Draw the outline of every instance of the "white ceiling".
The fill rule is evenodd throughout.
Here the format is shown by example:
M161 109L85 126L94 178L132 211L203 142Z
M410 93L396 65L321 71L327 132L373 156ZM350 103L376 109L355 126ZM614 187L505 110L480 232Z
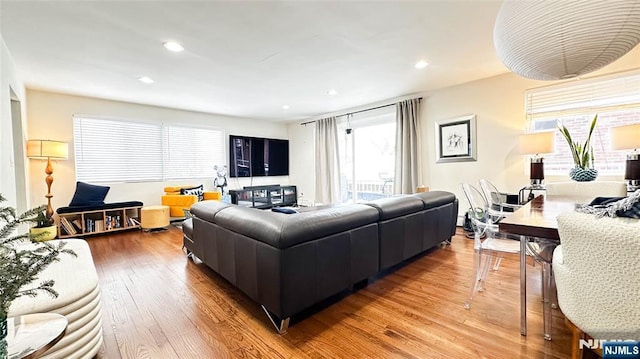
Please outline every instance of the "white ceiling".
M377 102L392 98L453 85L508 72L495 53L492 40L493 26L501 1L426 1L306 2L118 1L2 1L0 5L0 30L15 63L20 76L30 88L235 116L280 121L301 119ZM168 40L176 40L186 48L182 53L168 52L161 44ZM431 64L423 70L414 69L414 64L422 58ZM156 80L150 85L137 81L143 75ZM328 89L338 90L337 96L327 96Z

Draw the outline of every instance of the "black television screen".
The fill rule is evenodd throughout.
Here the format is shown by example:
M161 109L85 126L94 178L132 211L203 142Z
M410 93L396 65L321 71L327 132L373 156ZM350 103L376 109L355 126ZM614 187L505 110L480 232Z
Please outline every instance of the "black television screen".
M251 137L230 135L229 140L229 149L230 177L272 176L280 176L289 175L289 145L288 140Z

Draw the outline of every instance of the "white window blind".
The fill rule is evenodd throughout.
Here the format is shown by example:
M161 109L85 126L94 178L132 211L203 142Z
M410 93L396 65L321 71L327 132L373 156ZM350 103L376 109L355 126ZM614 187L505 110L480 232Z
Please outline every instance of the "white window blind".
M213 177L214 173L213 169L214 165L223 166L226 162L225 142L224 131L213 129L196 128L177 126L164 126L164 144L165 179L181 179Z
M140 182L213 177L213 165L222 165L226 163L224 140L224 131L220 130L181 126L131 122L81 117L74 117L74 144L77 181L96 182Z
M597 113L598 122L593 134L591 143L594 150L594 166L602 175L621 175L624 171L626 151L612 151L609 128L640 122L640 71L633 72L530 90L525 93L525 109L528 120L527 132L555 131L555 153L545 155L545 171L552 175L565 175L574 165L569 148L564 138L556 128L559 121L569 129L574 141L585 142L591 120Z
M557 117L584 114L587 108L594 113L640 107L640 73L636 72L625 75L612 77L604 79L591 79L575 83L571 83L526 91L526 111L529 119L553 116Z
M123 182L146 181L159 181L163 178L162 149L162 129L161 125L74 117L74 146L76 170L76 177L78 181L94 182Z

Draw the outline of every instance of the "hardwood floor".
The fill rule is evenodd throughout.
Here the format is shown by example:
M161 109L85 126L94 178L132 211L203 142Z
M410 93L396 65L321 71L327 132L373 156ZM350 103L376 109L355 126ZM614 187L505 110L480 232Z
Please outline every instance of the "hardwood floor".
M473 242L462 235L455 235L451 246L436 249L385 275L370 281L368 286L347 295L303 318L294 318L287 334L279 337L258 305L200 262L187 259L181 249L181 229L173 227L168 231L157 233L130 232L88 238L97 269L102 291L104 344L98 358L442 358L567 358L570 354L570 333L559 310L554 310L552 341L543 341L539 266L528 270L529 335L523 338L519 333L519 265L517 256L504 258L499 271L489 273L485 292L478 295L469 311L462 306L469 289L472 267Z

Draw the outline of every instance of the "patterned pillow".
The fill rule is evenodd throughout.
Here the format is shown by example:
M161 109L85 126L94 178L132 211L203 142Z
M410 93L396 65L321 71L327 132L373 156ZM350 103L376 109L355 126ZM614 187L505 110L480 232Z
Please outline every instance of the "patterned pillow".
M202 201L203 199L203 192L204 194L203 188L203 184L199 186L190 188L181 188L180 190L180 194L183 195L197 195L198 197L198 201Z
M603 197L598 197L588 205L581 206L575 209L578 212L593 214L597 217L609 216L610 217L619 217L640 218L640 190L637 190L627 197L618 198L614 197L607 198Z

